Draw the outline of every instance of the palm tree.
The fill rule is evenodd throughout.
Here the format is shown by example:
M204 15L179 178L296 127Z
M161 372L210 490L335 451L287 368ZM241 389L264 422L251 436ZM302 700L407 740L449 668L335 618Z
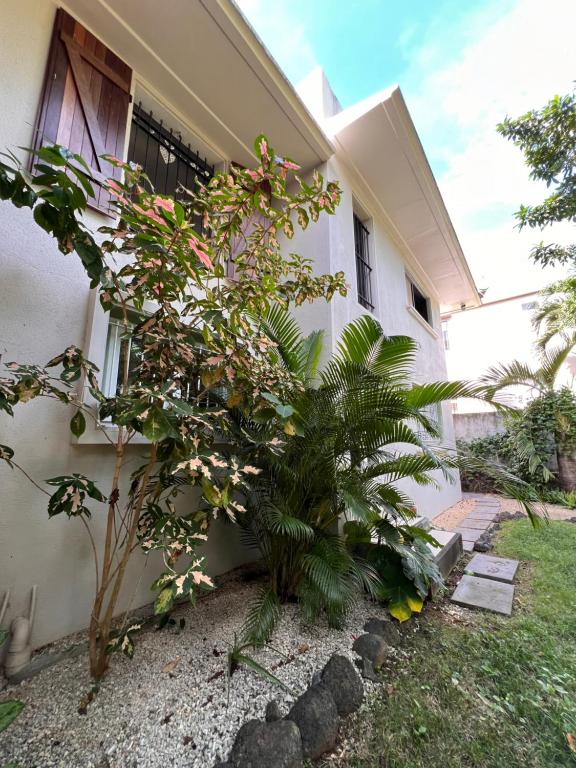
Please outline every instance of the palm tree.
M566 401L575 401L572 392L565 387L558 388L558 376L563 366L576 344L576 331L571 334L561 333L562 344L552 350L545 350L546 342L541 345L540 366L536 368L516 360L510 363L492 367L479 381L486 386L487 398L497 405L500 393L512 386L523 386L537 393L525 412L519 412L512 416L512 426L511 435L515 449L520 459L526 461L532 475L541 477L543 484L555 479L548 465L550 457L556 455L559 485L567 490L573 488L576 480L576 462L570 452L563 451L561 446L568 444L566 430L573 430L572 420L566 420ZM526 415L531 416L540 410L543 414L551 411L552 419L526 419ZM548 340L554 335L550 324ZM541 311L539 315L544 321L546 314ZM543 428L549 431L544 435L539 434Z
M542 350L540 357L540 364L537 368L517 360L515 360L508 364L500 364L490 368L480 381L486 388L486 396L496 401L496 395L511 386L523 386L536 391L539 396L556 390L557 379L563 365L576 345L576 331L572 334L563 336L561 345L552 350Z
M418 345L406 336L386 336L377 321L368 314L349 324L342 332L336 350L325 366L319 368L323 340L321 332L304 337L295 321L283 310L274 306L262 321L270 338L276 342L278 358L300 378L302 390L289 404L271 403L289 418L286 431L293 434L278 454L258 447L252 455L253 462L265 470L253 490L243 522L246 537L259 548L269 573L269 581L250 610L245 630L249 638L260 641L269 635L279 615L281 602L297 600L309 619L324 610L332 623L338 623L362 589L390 601L398 619L420 607L432 581L440 577L425 544L427 533L410 524L415 512L412 499L397 487L399 482L408 479L420 485L437 485L436 474L452 481L460 462L454 452L440 447L441 427L429 411L454 398L478 396L479 387L461 382L413 383L413 367ZM239 431L245 434L256 427L239 420Z
M558 281L548 286L542 291L542 295L546 297L544 302L536 311L533 316L533 325L539 334L538 345L541 350L545 350L551 340L559 336L564 337L568 334L573 334L576 329L576 273L563 280Z

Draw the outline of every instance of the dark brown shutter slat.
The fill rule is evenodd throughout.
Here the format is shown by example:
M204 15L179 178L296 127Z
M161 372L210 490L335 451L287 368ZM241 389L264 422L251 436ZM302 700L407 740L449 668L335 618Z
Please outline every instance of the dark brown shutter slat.
M104 154L123 156L132 74L131 68L65 11L59 8L56 17L35 134L35 148L54 143L62 144L83 157L90 167L94 181L98 182L109 176L120 176L118 170L100 157ZM98 187L95 200L90 201L91 206L107 212L109 201L107 193Z

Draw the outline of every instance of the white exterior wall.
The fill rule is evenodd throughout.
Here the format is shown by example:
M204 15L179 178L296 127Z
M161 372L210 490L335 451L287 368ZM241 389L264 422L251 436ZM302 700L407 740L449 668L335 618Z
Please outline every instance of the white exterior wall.
M9 203L0 203L0 351L3 360L42 364L71 344L82 347L96 363L104 361L106 320L96 306L78 257L61 255L50 236L33 223L30 209L17 210ZM0 598L7 588L12 592L6 622L27 611L30 586L39 584L39 597L32 643L36 647L86 627L94 588L93 562L89 543L80 521L61 518L48 520L45 497L19 473L0 462ZM306 328L326 327L331 346L342 327L365 310L357 303L352 216L353 194L373 217L371 228L375 313L388 334L409 334L419 341L418 379L422 381L446 377L441 341L408 312L403 258L387 234L385 226L362 200L347 170L334 158L322 169L327 177L340 179L344 189L343 201L335 217L325 217L289 244L290 249L314 258L318 272L344 270L351 287L347 300L337 296L329 306L323 302L301 308L299 315ZM10 75L0 78L0 149L30 146L42 86L56 5L50 0L22 0L3 4L0 37L0 71ZM114 462L111 448L88 431L79 444L69 433L70 409L41 399L16 407L14 419L0 413L0 442L14 447L16 460L37 480L72 472L86 473L106 494ZM218 575L254 557L241 547L236 527L216 523L205 550L210 574ZM141 606L153 599L149 587L160 566L157 558L134 556L120 608ZM438 490L409 488L420 512L431 517L460 498L459 483ZM95 538L102 540L105 509L95 502L91 505ZM138 465L144 446L130 446L129 473ZM452 444L451 414L444 412L445 443ZM105 221L98 213L88 213L86 222L94 229ZM439 328L437 301L432 301L435 323Z
M94 301L83 269L77 256L60 254L52 238L34 223L29 209L18 210L9 202L0 202L0 354L3 363L13 360L41 365L73 343L86 351L99 363L103 363L106 339L106 318L97 307L95 336L91 334ZM39 596L32 643L36 647L87 626L94 589L94 570L90 544L81 522L61 517L48 520L46 498L16 470L0 461L0 600L6 588L12 592L6 622L27 611L30 587L39 584ZM48 0L21 0L4 6L0 36L0 71L11 75L0 78L0 149L30 146L51 37L55 6ZM64 406L41 399L16 406L14 419L0 413L0 442L15 449L15 458L37 481L72 472L87 474L106 494L112 477L114 457L110 444L90 444L90 429L79 445L67 426L74 411ZM255 556L241 546L237 527L216 522L204 551L211 575L222 574ZM119 610L130 604L135 608L153 600L149 586L159 571L160 561L153 555L147 558L134 554ZM105 505L91 502L95 540L103 540ZM129 447L126 476L136 468L146 446ZM87 224L94 229L109 220L95 212L87 214Z
M538 335L532 324L534 310L522 308L524 305L542 301L537 292L483 305L477 308L455 313L445 318L448 343L446 357L450 379L476 380L485 374L490 367L511 362L517 360L535 369L540 366L536 343ZM534 395L527 387L509 387L502 393L513 406L524 407ZM494 410L489 404L475 400L463 399L457 403L457 413L480 413ZM559 374L558 383L570 386L574 380L566 363Z
M406 272L414 274L388 233L385 223L362 194L361 183L336 155L320 170L327 180L339 180L343 190L342 201L334 216L326 217L303 233L297 233L290 243L290 249L314 260L319 271L344 271L349 288L347 298L336 295L330 304L319 301L298 310L298 318L304 328L309 331L321 327L327 329L325 349L335 349L338 336L345 325L368 312L357 300L353 220L354 202L368 215L369 242L372 270L373 313L388 335L409 335L418 342L419 348L415 370L416 380L421 383L447 379L447 373L441 330L439 303L434 297L434 290L422 275L417 275L420 286L430 298L434 330L407 306ZM406 483L401 487L413 498L419 514L431 518L461 499L460 479L456 475L453 484L447 483L439 476L440 490L419 487L412 483ZM443 406L443 445L451 448L455 445L452 416L449 404Z

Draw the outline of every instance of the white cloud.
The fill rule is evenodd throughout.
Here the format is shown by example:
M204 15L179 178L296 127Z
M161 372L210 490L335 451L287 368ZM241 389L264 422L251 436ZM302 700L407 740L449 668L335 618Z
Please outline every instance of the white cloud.
M519 234L514 225L513 213L521 204L541 200L546 188L530 180L520 151L496 133L495 126L507 115L516 116L542 105L553 95L570 91L576 68L576 51L570 31L576 27L576 3L571 0L548 0L544 8L540 0L519 0L513 8L487 27L482 19L476 40L464 48L456 58L431 72L414 88L408 88L408 103L431 159L440 161L446 170L439 176L439 185L474 274L481 286L490 285L492 298L537 288L554 278L554 272L537 267L527 260L531 246L539 240L569 242L575 238L573 227L563 225L544 231L525 231ZM413 83L416 73L412 67L407 76Z
M537 289L557 276L557 270L543 270L529 261L530 248L538 241L571 243L576 237L571 226L563 225L541 232L533 230L517 232L514 215L520 204L540 201L546 189L530 180L520 151L496 132L496 125L507 115L516 116L544 104L553 94L570 92L576 73L576 48L573 31L576 27L576 0L488 0L451 20L440 11L423 34L420 18L398 31L398 51L408 67L398 79L429 158L435 168L438 182L468 261L480 287L489 287L491 299ZM320 63L306 35L305 25L298 17L298 4L266 0L236 0L265 43L269 43L280 66L297 80ZM330 18L325 18L325 34L330 34Z

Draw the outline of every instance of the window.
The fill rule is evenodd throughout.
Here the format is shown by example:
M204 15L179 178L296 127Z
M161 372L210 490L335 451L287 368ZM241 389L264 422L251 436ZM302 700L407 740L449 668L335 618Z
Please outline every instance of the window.
M172 129L167 129L162 122L154 119L152 112L146 112L139 103L133 110L128 153L128 159L141 165L148 176L156 192L177 197L181 187L194 191L198 186L198 182L207 183L214 175L214 167L207 162L206 158L202 159L190 146L185 144L180 134L176 135Z
M357 215L353 214L357 281L358 293L358 300L361 305L367 309L373 310L371 278L372 268L370 264L369 253L369 232Z
M102 390L104 395L109 398L114 397L120 392L123 376L124 367L126 363L126 355L128 359L129 382L134 380L134 373L140 360L141 349L137 341L131 335L131 331L144 317L136 312L128 313L128 326L125 325L123 314L120 308L113 308L110 313L105 358L102 381Z
M425 428L420 424L416 424L416 434L420 439L429 443L437 443L442 439L443 433L443 419L442 408L439 403L434 403L421 409L422 414L427 418L438 431L439 433L438 437L431 436Z
M107 339L102 381L102 390L105 397L111 398L120 393L123 379L124 366L128 363L128 380L130 384L135 381L137 369L142 357L142 351L140 339L134 338L131 334L132 329L144 319L145 315L131 310L128 315L128 325L125 325L123 311L118 307L111 310L109 318ZM197 399L199 394L203 389L199 373L192 372L188 379L177 382L179 386L172 391L172 396L189 402ZM199 407L212 407L218 404L218 399L225 399L228 395L227 390L221 387L209 392L197 403Z
M409 277L407 277L407 281L409 305L430 325L432 326L432 322L429 299L425 295Z
M442 320L442 333L443 337L444 347L445 351L450 349L449 341L448 328L448 321L444 320L443 322Z

